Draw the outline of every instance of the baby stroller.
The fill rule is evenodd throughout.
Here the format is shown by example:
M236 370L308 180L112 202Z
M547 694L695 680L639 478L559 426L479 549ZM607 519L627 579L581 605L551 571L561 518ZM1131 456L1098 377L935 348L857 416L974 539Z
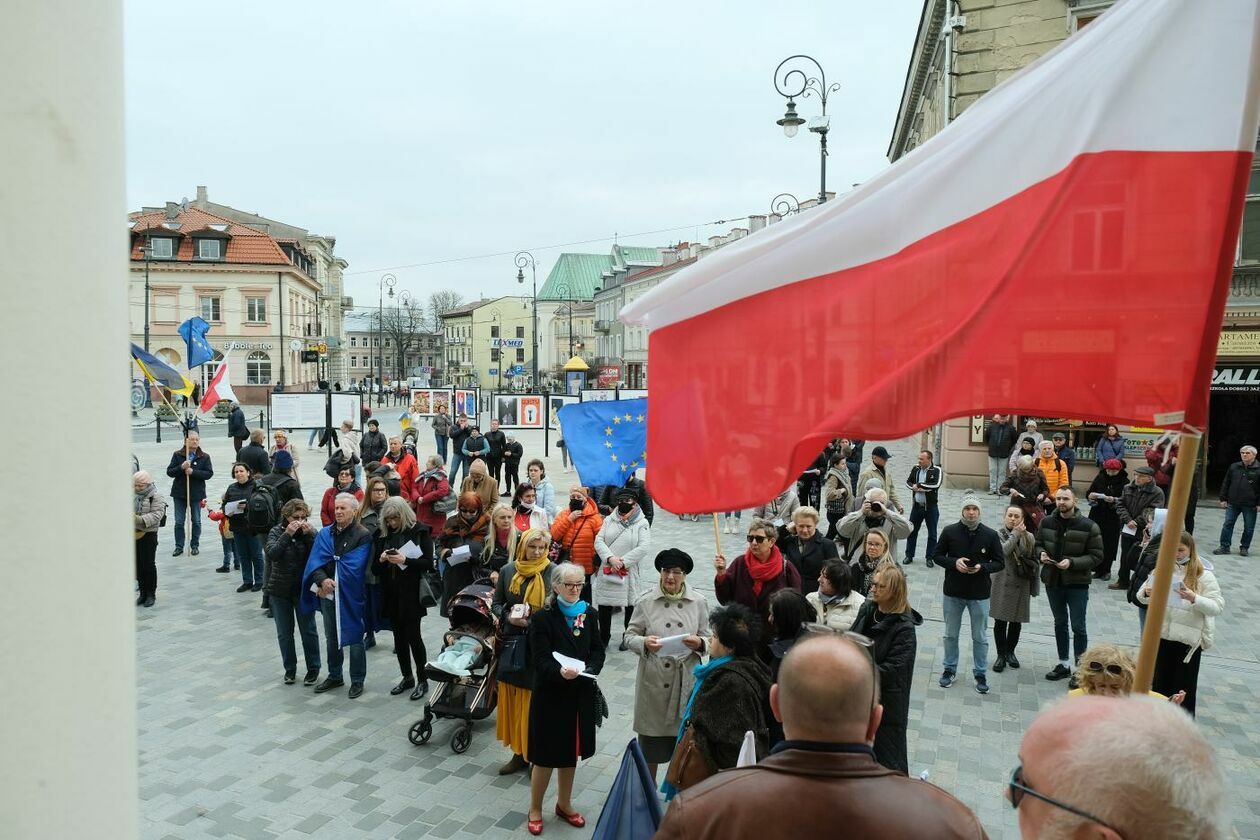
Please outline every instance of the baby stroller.
M425 664L425 677L438 685L427 699L423 718L411 726L408 735L410 742L417 746L428 742L432 735L434 717L465 721L452 735L450 745L453 753L462 754L471 746L473 721L486 719L494 710L497 702L497 639L498 621L492 610L493 588L477 582L460 590L448 603L450 631L445 632L442 651L437 660Z

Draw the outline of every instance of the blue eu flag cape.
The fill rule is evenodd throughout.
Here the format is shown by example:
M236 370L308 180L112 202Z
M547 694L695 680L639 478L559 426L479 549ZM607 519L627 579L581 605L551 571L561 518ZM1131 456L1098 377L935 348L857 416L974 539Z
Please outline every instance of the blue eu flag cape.
M201 365L213 359L214 352L205 337L211 326L199 316L194 316L182 323L177 330L186 343L188 350L188 365L190 369Z
M590 402L566 405L558 413L565 446L583 484L588 486L621 485L637 469L646 466L647 432L647 398L628 400Z
M335 561L335 578L334 602L336 609L338 647L345 647L363 642L366 625L366 589L365 582L367 565L370 559L371 541L366 541L347 553L339 556L334 554L333 526L327 526L318 533L303 574L300 608L305 613L315 613L320 607L320 598L310 588L314 571L331 561Z
M654 783L637 740L632 738L625 750L620 768L611 786L609 794L594 830L591 840L649 840L656 832L662 818Z

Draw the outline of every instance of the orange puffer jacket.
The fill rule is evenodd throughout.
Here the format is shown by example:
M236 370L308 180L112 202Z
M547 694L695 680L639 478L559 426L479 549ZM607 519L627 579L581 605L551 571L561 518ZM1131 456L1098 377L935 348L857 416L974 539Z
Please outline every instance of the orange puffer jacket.
M595 554L594 542L603 524L603 519L594 501L588 497L580 516L574 521L569 510L560 510L551 526L551 537L564 549L569 549L569 560L583 567L587 575L592 574L595 568Z
M1036 461L1036 465L1046 478L1049 494L1051 498L1059 488L1066 487L1070 488L1070 484L1066 462L1057 457L1047 459L1039 456Z

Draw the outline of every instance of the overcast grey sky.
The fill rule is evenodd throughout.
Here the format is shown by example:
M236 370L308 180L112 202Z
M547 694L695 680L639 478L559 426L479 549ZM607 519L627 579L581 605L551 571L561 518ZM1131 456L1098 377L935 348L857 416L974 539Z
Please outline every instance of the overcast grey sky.
M704 223L766 212L773 195L786 191L806 199L818 192L818 139L804 131L789 141L775 124L786 103L773 89L772 71L789 54L810 53L843 88L832 96L828 188L841 192L883 168L922 0L890 0L858 6L834 2L482 2L289 2L196 4L131 0L125 7L129 208L194 197L197 184L208 185L210 199L337 237L337 252L350 263L346 292L365 305L375 300L379 274L390 270L414 294L455 287L469 297L519 293L511 253L528 247L538 259L540 285L561 249L544 246L590 239L600 240L562 250L605 252L615 232L625 244L661 245L719 234L733 226ZM500 252L507 255L421 267L404 266ZM816 98L798 103L803 117L818 114Z

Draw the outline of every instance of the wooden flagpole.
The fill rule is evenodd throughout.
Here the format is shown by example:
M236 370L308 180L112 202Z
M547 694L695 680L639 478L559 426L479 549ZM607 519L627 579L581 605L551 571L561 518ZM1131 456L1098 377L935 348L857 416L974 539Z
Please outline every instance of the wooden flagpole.
M1176 554L1183 528L1202 436L1199 430L1184 426L1179 439L1178 463L1173 478L1156 566L1150 580L1152 592L1149 602L1137 665L1134 693L1141 695L1150 692L1156 656L1168 603Z
M185 471L186 489L186 521L189 525L191 538L191 505L190 473ZM160 385L158 389L160 398L172 412L175 417L180 416ZM187 444L187 426L183 426L184 434L185 461L187 461L189 452ZM143 366L138 365L151 385L159 383L149 375Z
M716 554L722 554L722 547L719 529L718 517L718 513L714 512L712 515L713 519L713 526L716 549Z

